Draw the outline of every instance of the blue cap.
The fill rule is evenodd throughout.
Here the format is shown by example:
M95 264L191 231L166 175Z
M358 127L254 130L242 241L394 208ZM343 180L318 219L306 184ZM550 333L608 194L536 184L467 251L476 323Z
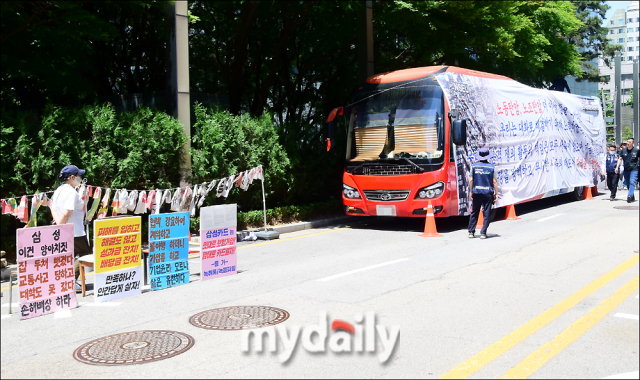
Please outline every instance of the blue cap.
M66 165L61 171L59 176L62 177L67 178L71 176L72 175L84 175L86 171L78 168L77 166L73 165Z

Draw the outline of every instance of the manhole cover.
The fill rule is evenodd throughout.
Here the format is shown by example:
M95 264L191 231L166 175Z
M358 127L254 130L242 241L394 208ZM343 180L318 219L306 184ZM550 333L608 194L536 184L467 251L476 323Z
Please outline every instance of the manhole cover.
M616 206L613 208L621 210L635 210L635 211L639 210L639 206Z
M141 364L173 357L186 351L194 345L194 339L190 336L180 332L157 330L145 330L112 335L89 342L76 349L73 355L75 359L85 364L111 366L120 365Z
M283 322L288 319L290 315L287 311L277 308L261 306L234 306L205 311L192 316L189 321L193 326L211 330L238 330L259 328L278 324Z

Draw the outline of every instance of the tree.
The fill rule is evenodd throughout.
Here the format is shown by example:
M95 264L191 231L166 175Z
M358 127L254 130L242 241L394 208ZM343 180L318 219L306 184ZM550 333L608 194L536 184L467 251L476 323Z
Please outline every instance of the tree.
M624 104L626 106L628 106L633 107L634 103L634 98L633 89L630 90L630 95L629 97Z
M477 1L466 1L412 2L396 1L392 2L375 2L374 15L378 24L374 25L377 59L376 64L384 66L383 70L430 65L453 65L505 75L527 84L539 86L554 79L557 74L580 75L579 56L571 43L567 41L567 36L574 34L581 25L575 14L575 8L568 2L513 1L509 2Z
M165 90L166 82L166 52L168 27L165 21L164 7L161 2L149 1L115 2L51 1L2 1L0 5L2 14L1 23L2 36L1 55L2 68L0 93L3 108L23 106L43 111L45 103L75 104L79 101L91 101L97 98L130 93Z
M598 65L589 62L599 57L602 57L606 65L610 66L616 51L620 49L622 45L615 45L610 43L607 37L608 29L603 26L605 19L606 12L610 7L605 1L577 0L572 0L573 5L576 7L578 17L583 24L569 39L578 49L582 58L581 66L583 71L581 79L585 79L594 82L600 81L600 77Z
M96 15L84 9L80 2L50 1L4 1L0 3L2 40L1 45L1 86L2 105L6 107L23 105L42 109L47 101L58 101L66 97L83 97L94 91L90 82L85 79L92 69L90 54L92 50L91 40L106 40L114 31Z

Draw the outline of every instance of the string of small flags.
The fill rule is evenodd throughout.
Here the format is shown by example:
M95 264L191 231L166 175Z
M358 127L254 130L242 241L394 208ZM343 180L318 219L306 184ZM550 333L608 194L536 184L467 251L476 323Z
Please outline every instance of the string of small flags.
M159 214L162 206L170 203L170 210L176 212L189 211L191 216L195 216L196 208L201 208L210 192L215 191L216 197L227 198L231 190L236 186L247 192L249 186L256 180L264 181L264 172L261 164L249 170L217 180L189 186L166 189L132 190L90 186L84 183L79 186L77 190L84 204L84 214L85 222L91 221L96 215L98 219L107 217L111 208L111 216L132 212L136 214ZM51 194L55 191L48 191L29 195L23 195L18 203L15 198L6 198L1 200L1 206L2 214L10 214L16 217L28 227L36 227L36 215L39 207L51 205L47 194ZM31 206L29 211L28 198L31 198ZM93 202L89 205L89 198L93 198Z

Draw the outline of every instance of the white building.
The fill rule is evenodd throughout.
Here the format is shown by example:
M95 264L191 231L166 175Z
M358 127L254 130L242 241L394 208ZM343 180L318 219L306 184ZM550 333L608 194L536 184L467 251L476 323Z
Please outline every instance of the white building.
M610 43L623 46L621 61L621 77L622 99L623 104L630 97L630 93L633 86L633 60L640 60L640 26L639 1L632 1L626 11L619 9L606 21ZM615 66L613 61L610 68L605 65L603 60L599 58L599 69L601 77L608 81L599 83L599 89L608 92L614 92L615 82L614 70Z

